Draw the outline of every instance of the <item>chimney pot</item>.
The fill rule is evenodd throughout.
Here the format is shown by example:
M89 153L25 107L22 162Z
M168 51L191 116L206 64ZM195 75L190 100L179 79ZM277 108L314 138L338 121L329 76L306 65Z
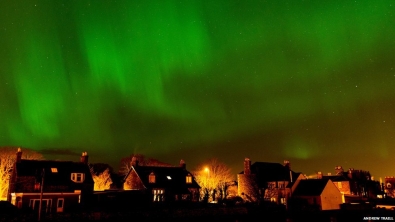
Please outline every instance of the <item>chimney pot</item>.
M244 174L246 175L250 175L251 173L251 162L249 158L245 158L244 163Z
M290 161L288 160L284 160L284 166L288 169L286 170L291 170L290 163Z
M22 157L22 153L21 148L19 148L17 149L16 162L19 163L20 162Z
M88 156L87 152L82 152L82 154L80 158L80 162L87 164L88 164Z
M322 172L318 172L317 175L317 179L322 179Z
M184 160L182 158L180 161L180 167L184 169L186 169L186 164Z

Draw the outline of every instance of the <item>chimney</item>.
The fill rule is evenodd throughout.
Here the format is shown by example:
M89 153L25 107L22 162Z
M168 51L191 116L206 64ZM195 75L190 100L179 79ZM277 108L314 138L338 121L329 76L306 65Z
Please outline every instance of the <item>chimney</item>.
M342 175L344 171L342 167L343 166L337 166L336 165L335 170L336 175Z
M186 169L186 164L184 160L182 158L180 161L180 167L184 169Z
M287 170L291 170L290 163L288 160L284 160L284 166Z
M83 164L88 164L88 156L87 152L82 152L82 154L80 158L80 162L85 163Z
M348 173L349 180L350 179L352 179L353 175L352 176L354 169L353 168L349 168Z
M138 161L137 157L133 156L132 157L131 164L133 167L137 167L138 165Z
M244 174L246 175L250 175L251 173L251 162L249 158L245 158L244 163Z
M21 162L22 154L21 148L18 148L17 150L16 157L16 161L17 163Z
M318 172L317 175L317 179L322 179L322 172Z

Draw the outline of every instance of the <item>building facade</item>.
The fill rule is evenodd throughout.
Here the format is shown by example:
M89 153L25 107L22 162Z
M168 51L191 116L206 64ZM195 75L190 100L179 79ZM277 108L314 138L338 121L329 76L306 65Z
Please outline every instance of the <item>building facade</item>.
M8 198L11 203L19 208L30 208L37 212L40 207L40 202L42 213L66 212L87 205L93 192L93 180L88 165L88 156L86 152L82 154L80 162L62 161L34 160L27 160L21 159L22 152L19 148L16 155L17 155L9 185L9 196Z

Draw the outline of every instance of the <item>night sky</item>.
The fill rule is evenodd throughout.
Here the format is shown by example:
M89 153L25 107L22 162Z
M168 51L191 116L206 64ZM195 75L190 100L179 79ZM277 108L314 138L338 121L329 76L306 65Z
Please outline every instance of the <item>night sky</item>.
M293 169L309 175L318 171L334 173L334 166L367 170L376 178L395 175L393 164L395 151L395 3L391 0L374 1L314 0L239 1L233 0L143 1L59 0L0 1L0 146L21 146L41 151L50 159L78 160L80 153L87 150L91 162L106 162L117 168L121 157L137 153L175 164L183 158L190 169L208 158L215 157L229 165L235 173L242 170L244 157L250 157L252 161L282 162L289 159Z

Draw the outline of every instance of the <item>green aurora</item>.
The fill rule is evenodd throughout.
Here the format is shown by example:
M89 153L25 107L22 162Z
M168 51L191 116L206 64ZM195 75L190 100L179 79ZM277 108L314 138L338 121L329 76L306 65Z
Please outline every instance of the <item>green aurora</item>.
M231 0L205 1L190 0L186 1L104 1L100 0L44 1L1 1L0 8L0 146L22 146L46 152L47 158L78 159L75 155L59 157L61 152L80 153L87 150L93 162L106 162L116 167L120 158L137 152L172 163L185 159L190 168L210 157L217 157L232 167L235 172L241 171L244 157L249 157L254 161L280 162L289 158L294 169L309 174L319 171L334 172L334 166L368 170L375 176L395 175L395 170L389 167L395 154L395 68L395 3L391 1L320 1L316 0L240 1Z

